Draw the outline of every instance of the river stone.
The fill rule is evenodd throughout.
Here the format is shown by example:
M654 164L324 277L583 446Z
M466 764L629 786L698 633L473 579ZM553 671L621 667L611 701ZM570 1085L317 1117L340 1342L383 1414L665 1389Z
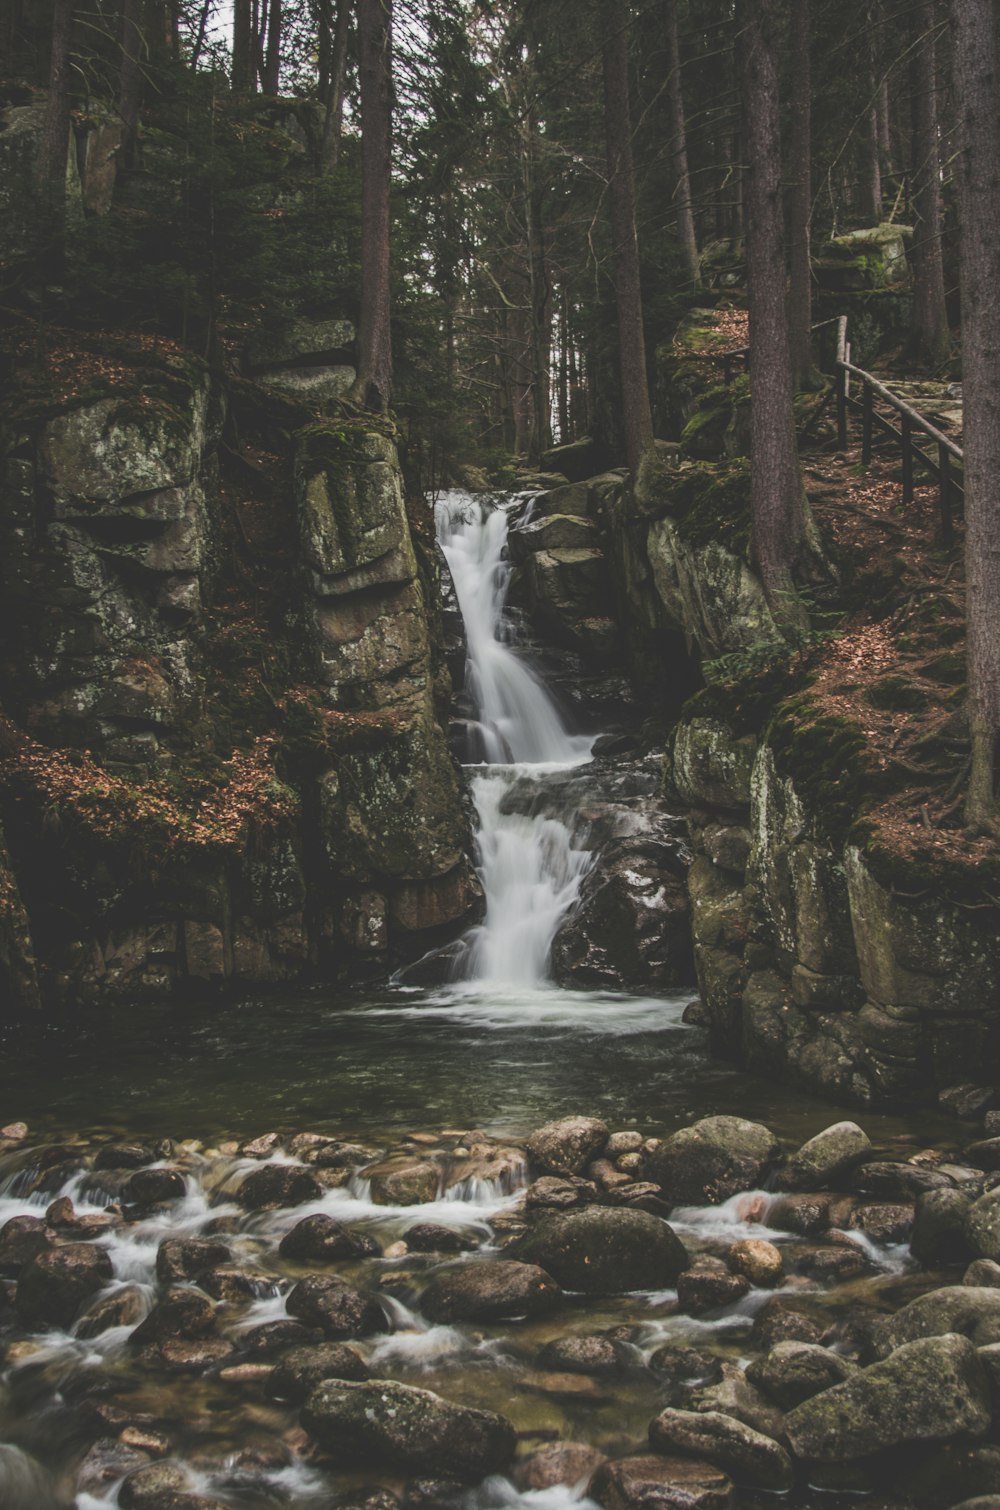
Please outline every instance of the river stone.
M700 1255L692 1265L678 1276L676 1282L679 1308L687 1314L697 1315L736 1303L750 1291L750 1281L745 1275L732 1273L723 1261L708 1255Z
M843 1121L828 1127L807 1141L790 1159L788 1163L779 1173L777 1181L779 1188L790 1191L810 1191L836 1185L838 1180L871 1152L872 1145L866 1133L855 1122Z
M94 1169L138 1169L153 1162L157 1156L153 1149L144 1145L115 1143L105 1145L98 1150L93 1162Z
M278 1252L281 1257L304 1261L329 1262L363 1256L369 1251L368 1240L362 1240L329 1215L317 1213L304 1218L288 1231L279 1244Z
M753 1358L746 1370L746 1377L754 1386L763 1390L784 1410L788 1410L819 1393L843 1381L857 1371L857 1365L826 1348L810 1343L787 1341L778 1343L764 1356Z
M970 1264L963 1275L961 1283L966 1286L996 1288L1000 1287L1000 1264L988 1259L977 1259Z
M1000 1186L996 1186L972 1202L966 1213L964 1223L964 1233L973 1256L995 1260L1000 1259Z
M833 1199L829 1194L786 1194L772 1201L767 1212L767 1225L779 1231L788 1232L800 1236L807 1236L825 1230L829 1225L829 1215Z
M389 1327L385 1314L377 1302L338 1277L323 1275L309 1275L297 1284L286 1299L287 1313L309 1324L321 1327L327 1339L337 1340L385 1332Z
M848 1187L860 1193L891 1201L916 1201L922 1193L935 1189L953 1188L955 1182L943 1171L897 1161L870 1161L853 1171Z
M723 1472L712 1464L693 1458L667 1457L649 1454L628 1457L604 1464L597 1470L587 1490L588 1496L607 1510L728 1510L732 1503L732 1482Z
M232 1302L274 1294L278 1288L274 1275L235 1264L227 1264L215 1267L205 1272L199 1282L207 1294L217 1300Z
M519 1461L514 1472L515 1484L523 1491L547 1490L561 1486L574 1487L585 1484L606 1460L603 1454L593 1447L583 1443L569 1442L556 1442L539 1449Z
M174 1461L153 1464L137 1469L126 1477L122 1484L117 1503L125 1510L161 1510L165 1506L170 1507L173 1496L186 1494L192 1488L192 1481L186 1470Z
M473 1250L479 1245L475 1238L466 1233L436 1223L418 1223L405 1230L404 1237L406 1245L410 1251L424 1253L455 1253Z
M943 1188L922 1193L917 1199L910 1241L911 1253L924 1265L932 1268L941 1264L964 1263L974 1256L966 1232L966 1220L972 1204L971 1198L962 1191L950 1188Z
M674 1231L662 1220L645 1212L619 1208L589 1207L582 1210L543 1216L509 1250L512 1256L526 1263L537 1263L566 1289L588 1293L622 1293L637 1290L653 1290L671 1287L688 1262L686 1250Z
M862 1231L873 1241L882 1245L893 1245L907 1242L912 1234L914 1219L914 1208L911 1204L895 1203L865 1203L858 1206L852 1211L848 1223L849 1229Z
M279 1163L265 1163L251 1171L241 1183L236 1193L236 1201L247 1210L263 1210L289 1207L320 1199L323 1187L313 1173L299 1165Z
M765 1239L739 1239L726 1250L725 1262L733 1272L745 1276L754 1287L769 1288L779 1283L784 1273L784 1263L780 1249L774 1244Z
M150 1463L151 1459L147 1452L110 1438L104 1438L94 1443L81 1461L75 1475L75 1487L78 1495L87 1494L102 1496L102 1491L131 1472ZM14 1499L11 1503L16 1506L24 1502ZM3 1495L3 1485L0 1479L0 1495Z
M320 1344L323 1331L319 1328L309 1328L297 1321L282 1319L261 1324L240 1333L239 1338L241 1352L247 1357L254 1360L267 1359L286 1353L291 1349Z
M721 1378L716 1382L695 1388L692 1392L690 1405L700 1412L716 1412L736 1418L754 1430L773 1440L784 1439L783 1413L748 1380L742 1369L733 1363L723 1362L721 1366Z
M989 1429L991 1418L989 1381L972 1343L962 1335L926 1336L898 1347L891 1355L795 1407L786 1418L787 1437L795 1456L811 1461L835 1462L865 1457L882 1449L915 1443L981 1436Z
M526 1317L531 1318L549 1313L562 1299L562 1290L553 1278L541 1268L529 1263L504 1260L494 1260L483 1262L467 1262L436 1271L421 1299L421 1310L432 1322L483 1321Z
M771 1131L762 1125L734 1116L712 1116L678 1131L667 1137L647 1159L646 1175L661 1187L664 1200L673 1205L719 1204L738 1192L754 1188L780 1155L780 1147Z
M28 1215L19 1215L8 1220L0 1231L0 1274L15 1278L23 1265L40 1253L54 1246L56 1242L56 1234L44 1219Z
M177 1168L162 1168L139 1169L130 1176L123 1189L123 1198L128 1204L143 1207L167 1203L183 1198L186 1192L185 1178Z
M560 1336L544 1345L537 1358L537 1366L542 1369L598 1376L619 1371L631 1363L632 1359L626 1346L604 1334Z
M389 1381L351 1383L326 1380L310 1395L302 1415L303 1425L325 1450L346 1457L372 1461L379 1466L388 1461L412 1472L439 1473L472 1482L506 1469L514 1453L516 1438L513 1425L500 1414L458 1406L429 1391Z
M436 1200L441 1182L441 1169L437 1164L426 1160L388 1160L365 1169L362 1176L371 1183L371 1199L375 1204L387 1206L407 1206L430 1203Z
M766 1350L781 1342L790 1341L820 1343L830 1328L830 1318L821 1307L805 1298L777 1295L770 1298L756 1315L751 1332L751 1342L757 1348Z
M649 1425L650 1446L656 1451L668 1455L675 1452L704 1458L725 1470L738 1483L778 1493L785 1492L793 1486L794 1476L791 1460L780 1444L733 1417L717 1412L694 1412L668 1408L655 1418Z
M142 1351L141 1358L175 1373L203 1373L217 1368L231 1358L235 1350L232 1343L222 1337L209 1336L196 1338L168 1338L157 1345Z
M165 1285L178 1281L195 1279L202 1273L218 1265L228 1263L233 1256L227 1244L207 1239L189 1238L185 1239L168 1239L161 1243L156 1257L156 1272L158 1280Z
M580 1176L593 1158L605 1148L609 1134L607 1125L597 1119L586 1117L568 1117L545 1125L532 1134L526 1145L531 1160L549 1175Z
M574 1177L543 1176L530 1184L525 1191L525 1205L530 1208L550 1208L560 1210L578 1208L598 1200L598 1191L593 1182Z
M992 1287L975 1287L958 1284L934 1290L916 1298L893 1315L882 1319L874 1325L872 1341L877 1355L882 1359L902 1345L920 1339L940 1336L949 1333L958 1333L970 1338L975 1345L983 1346L1000 1341L1000 1291Z
M168 1291L130 1337L129 1342L138 1347L173 1338L192 1338L204 1336L215 1329L215 1310L210 1300L197 1290L185 1287L178 1287Z
M68 1244L39 1252L23 1266L18 1280L16 1302L18 1316L22 1323L33 1328L45 1325L68 1329L75 1319L82 1304L114 1278L112 1264L106 1249L89 1244Z
M352 1348L342 1343L324 1343L314 1346L296 1347L282 1357L271 1378L271 1393L300 1405L322 1381L332 1378L357 1382L369 1379L369 1371L364 1359Z
M94 1338L112 1327L137 1326L147 1314L148 1304L145 1292L138 1285L128 1285L96 1301L77 1322L74 1330L77 1337L85 1340Z

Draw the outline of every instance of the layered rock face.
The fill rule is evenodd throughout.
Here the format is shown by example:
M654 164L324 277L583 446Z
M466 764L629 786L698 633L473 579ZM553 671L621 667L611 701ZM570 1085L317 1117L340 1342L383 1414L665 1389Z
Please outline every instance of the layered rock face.
M393 436L342 420L317 421L317 406L290 403L275 375L322 372L314 358L350 345L346 322L299 322L291 331L258 338L246 365L264 364L262 383L238 383L243 405L285 443L263 461L237 442L224 395L198 360L178 349L116 350L39 401L31 394L9 426L1 513L4 634L11 654L0 671L5 832L0 968L9 999L28 1006L44 994L68 999L170 992L181 980L271 982L352 975L416 953L460 925L476 900L459 779L437 720L448 677L437 651L434 551L411 533Z

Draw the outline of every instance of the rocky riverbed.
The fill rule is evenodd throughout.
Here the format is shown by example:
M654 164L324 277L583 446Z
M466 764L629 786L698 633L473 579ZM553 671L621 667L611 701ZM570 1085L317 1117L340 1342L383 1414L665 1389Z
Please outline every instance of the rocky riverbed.
M839 1122L793 1149L758 1122L713 1115L657 1139L586 1116L565 1117L514 1141L459 1127L412 1134L384 1147L328 1132L264 1133L242 1142L111 1141L106 1136L37 1143L22 1123L0 1131L0 1318L4 1351L0 1501L5 1508L119 1505L125 1510L202 1510L273 1505L395 1507L537 1505L755 1507L779 1492L797 1506L849 1504L861 1492L885 1510L946 1510L973 1501L984 1510L1000 1498L1000 1117L990 1112L964 1151L874 1145L856 1123Z

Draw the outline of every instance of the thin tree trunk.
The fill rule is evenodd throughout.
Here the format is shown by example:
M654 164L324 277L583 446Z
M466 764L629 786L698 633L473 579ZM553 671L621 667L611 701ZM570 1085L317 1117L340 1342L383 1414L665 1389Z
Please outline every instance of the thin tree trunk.
M261 79L263 94L275 96L279 93L280 81L282 26L282 0L270 0L268 15L266 49Z
M390 313L391 72L391 42L392 0L358 0L358 29L362 149L362 279L359 330L359 369L351 396L363 406L380 414L388 409L392 389L392 361Z
M891 176L894 170L893 162L891 108L888 78L884 78L879 87L877 102L877 113L879 144L883 170Z
M53 11L48 97L39 164L39 174L45 214L46 257L56 268L61 263L64 245L68 148L71 115L70 74L70 53L75 16L75 0L55 0Z
M551 312L545 253L545 242L542 212L542 190L538 180L534 130L530 117L527 124L529 137L524 146L525 209L528 237L530 391L532 402L528 452L530 461L538 462L550 439L549 404L549 368L551 325Z
M875 226L881 223L883 211L882 198L881 146L879 132L878 98L879 92L876 80L876 66L872 42L869 47L868 70L868 86L871 103L866 115L863 149L864 153L862 192L862 198L866 216Z
M667 107L672 136L670 145L678 235L686 274L692 288L700 286L700 268L690 182L677 20L677 0L666 0L665 19L668 76L667 81Z
M328 43L328 72L323 93L324 119L320 158L320 172L327 174L333 173L337 165L342 130L344 95L350 20L350 0L336 0L336 19L334 25L329 25L333 0L325 0L323 14Z
M810 247L811 189L811 25L810 0L792 0L792 94L790 104L790 152L789 173L791 184L788 202L789 259L790 274L788 303L793 383L799 389L809 386L812 375L811 332L812 308Z
M252 59L253 33L251 0L233 0L232 87L234 93L250 93L252 88Z
M636 230L628 77L628 11L624 0L600 0L603 25L602 45L605 125L611 204L611 228L617 304L623 421L627 463L634 480L642 458L654 442L645 353L638 244Z
M123 125L122 162L126 168L133 168L135 161L139 115L143 83L142 60L145 50L141 24L142 0L125 0L122 22L122 49L119 88L119 111Z
M933 367L938 367L949 357L950 341L946 309L941 235L942 219L938 130L935 30L937 23L935 0L919 0L914 9L914 50L911 77L913 116L912 178L915 221L913 252L914 266L914 297L911 339L916 356Z
M960 264L963 358L965 530L967 617L968 708L972 743L972 768L965 809L966 820L972 827L996 829L996 766L1000 719L1000 511L1000 393L995 369L1000 348L1000 80L992 0L952 0L955 90L958 102L959 152L955 165L961 223Z
M781 166L775 0L739 0L737 7L741 64L743 128L747 160L746 193L751 392L751 552L773 615L780 625L801 624L804 615L794 593L793 572L805 542L803 495L795 440L784 268Z
M212 9L213 0L203 0L202 8L199 17L199 24L191 55L191 70L196 70L205 42L208 23Z

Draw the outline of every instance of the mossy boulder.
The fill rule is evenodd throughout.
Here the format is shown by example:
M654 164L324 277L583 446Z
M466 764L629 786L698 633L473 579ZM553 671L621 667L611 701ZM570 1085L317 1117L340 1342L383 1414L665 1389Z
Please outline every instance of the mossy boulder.
M767 1127L743 1118L723 1115L707 1117L664 1138L647 1160L645 1170L647 1177L659 1185L667 1202L674 1205L719 1204L738 1192L754 1188L781 1157L780 1145Z
M687 1252L669 1224L645 1211L596 1207L542 1216L508 1252L523 1263L539 1265L564 1288L589 1294L612 1294L638 1290L658 1290L672 1285L688 1263Z
M305 428L296 436L295 487L305 564L320 578L335 577L369 564L404 545L408 538L400 469L393 440L378 431L328 423Z
M673 751L673 779L678 791L687 802L738 811L750 806L751 782L756 742L752 734L735 737L731 728L715 718L698 717L681 722L676 729Z

